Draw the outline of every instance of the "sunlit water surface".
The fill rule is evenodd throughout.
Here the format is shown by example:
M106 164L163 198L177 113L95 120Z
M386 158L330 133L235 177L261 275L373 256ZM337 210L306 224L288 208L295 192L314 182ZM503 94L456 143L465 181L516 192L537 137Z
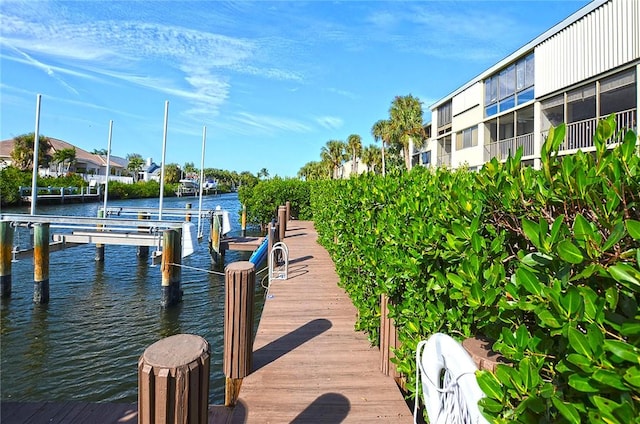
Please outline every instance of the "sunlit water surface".
M183 301L178 306L165 309L160 308L161 288L160 266L151 266L151 258L137 258L135 247L107 245L104 263L94 261L95 247L91 244L50 253L50 302L45 305L33 304L33 259L21 260L12 264L12 296L8 299L2 299L0 308L1 400L40 401L136 402L137 398L137 362L144 349L161 338L180 333L196 334L205 338L211 346L210 403L219 404L224 403L224 377L222 371L224 294L224 277L207 271L225 272L223 267L213 265L205 242L208 238L208 223L203 223L204 237L196 252L183 260L183 264L197 269L182 269ZM218 205L231 212L232 234L239 234L239 203L236 194L203 197L203 210L213 209ZM68 215L95 217L100 203L43 206L38 208L38 214ZM108 206L119 205L129 207L158 207L158 199L111 201ZM165 198L163 204L164 208L183 208L190 202L197 211L198 198ZM263 292L258 283L256 290L255 320L257 324L264 300ZM225 264L239 260L248 260L249 253L228 252ZM22 244L29 242L28 229L17 229L16 239ZM29 208L3 209L5 213L29 213Z

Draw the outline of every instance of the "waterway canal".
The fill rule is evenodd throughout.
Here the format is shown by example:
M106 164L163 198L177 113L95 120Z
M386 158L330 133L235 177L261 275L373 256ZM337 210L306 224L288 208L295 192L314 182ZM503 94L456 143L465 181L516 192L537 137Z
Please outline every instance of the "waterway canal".
M12 263L13 281L11 299L2 299L0 307L0 347L1 365L0 388L2 400L37 401L137 402L137 360L147 346L162 338L179 333L197 334L207 339L212 347L210 404L224 404L224 377L222 372L224 292L224 277L199 270L182 269L183 302L174 308L160 309L161 275L160 266L151 266L151 258L137 259L135 246L105 246L105 262L94 261L95 248L92 244L50 253L50 302L46 305L36 305L32 302L33 290L33 260L27 259ZM233 235L240 233L238 213L240 206L236 194L203 197L203 209L213 209L218 205L231 212ZM38 206L38 214L96 216L100 203ZM223 266L213 266L206 246L208 223L202 241L196 253L182 260L185 266L224 273ZM111 201L108 206L145 207L158 207L158 199ZM197 211L198 198L164 198L164 208L183 208L190 202ZM264 293L258 284L256 291L256 325L264 300ZM226 263L248 259L249 253L227 252ZM2 209L8 213L30 213L28 207L20 209ZM21 227L17 233L29 231ZM29 234L17 234L21 239Z

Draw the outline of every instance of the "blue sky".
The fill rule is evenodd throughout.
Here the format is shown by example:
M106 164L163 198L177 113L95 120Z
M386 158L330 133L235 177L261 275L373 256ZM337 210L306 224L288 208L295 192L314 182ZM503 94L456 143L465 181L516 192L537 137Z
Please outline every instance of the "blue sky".
M64 140L89 151L107 148L109 120L113 120L112 154L124 157L134 152L161 162L165 100L169 102L166 162L200 166L203 125L207 130L205 167L256 173L265 167L272 176L294 176L306 162L319 160L321 148L331 139L346 140L350 134L360 134L364 145L375 143L369 132L374 122L387 118L393 96L411 94L422 100L426 123L430 120L429 106L588 3L584 0L528 1L282 1L234 2L212 1L1 1L0 8L0 136L2 140L35 130L36 94L41 93L40 134Z

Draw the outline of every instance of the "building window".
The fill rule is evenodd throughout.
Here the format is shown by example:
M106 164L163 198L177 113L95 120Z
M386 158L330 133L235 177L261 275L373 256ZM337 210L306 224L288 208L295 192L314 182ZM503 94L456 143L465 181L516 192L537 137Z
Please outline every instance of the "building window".
M631 69L619 74L603 79L600 84L600 116L605 117L612 113L635 109L636 105L637 91L635 81L635 71Z
M431 164L431 151L426 151L421 154L421 164L425 166L427 166Z
M456 137L456 150L460 150L466 148L477 146L478 142L478 130L477 126L468 128L458 133Z
M595 85L593 83L571 91L567 93L567 123L571 123L591 119L596 116L596 90Z
M438 134L440 135L444 133L450 129L452 120L452 102L450 101L441 106L437 109L438 129Z
M485 116L491 116L499 112L505 111L534 99L534 57L533 53L507 67L484 81L485 85Z

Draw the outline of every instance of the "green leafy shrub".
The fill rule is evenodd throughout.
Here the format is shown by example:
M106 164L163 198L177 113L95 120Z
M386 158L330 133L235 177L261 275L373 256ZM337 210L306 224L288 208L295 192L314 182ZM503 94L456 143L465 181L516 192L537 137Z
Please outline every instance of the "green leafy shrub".
M498 367L496 373L480 372L477 379L487 396L480 404L486 417L495 422L633 422L640 414L640 269L640 167L636 134L615 135L613 117L601 122L594 138L596 154L557 155L564 136L564 125L552 130L542 149L542 170L521 166L521 151L504 163L492 160L479 172L418 169L384 178L368 175L345 181L317 181L312 187L311 204L320 241L331 254L342 284L358 309L357 328L367 332L372 343L378 343L380 318L379 295L386 294L391 300L389 316L395 320L401 345L395 352L397 369L406 376L408 389L413 391L415 370L414 350L418 342L439 331L461 339L480 334L495 341L494 348L515 365ZM607 141L614 137L621 142L614 149L607 149Z
M307 219L311 218L310 207L310 194L309 183L296 179L284 179L277 177L271 179L260 181L255 186L243 185L239 188L238 193L239 199L242 204L246 205L247 211L247 224L260 225L262 229L271 219L276 217L278 206L283 205L288 201L290 202L290 209L291 217L298 219Z

